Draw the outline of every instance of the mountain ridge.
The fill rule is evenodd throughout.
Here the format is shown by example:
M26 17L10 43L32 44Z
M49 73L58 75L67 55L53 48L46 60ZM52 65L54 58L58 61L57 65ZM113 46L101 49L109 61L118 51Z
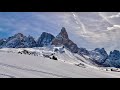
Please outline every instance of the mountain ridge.
M70 40L67 32L65 28L66 27L62 27L61 31L60 32L56 37L53 35L49 33L45 32L42 33L40 37L36 41L32 36L28 35L30 36L25 36L21 33L18 33L13 36L9 37L6 39L0 39L0 48L5 48L3 47L12 48L25 48L42 47L52 45L58 46L61 45L59 46L63 45L66 48L73 53L77 53L77 54L85 56L84 55L90 56L88 57L94 62L101 65L106 66L120 67L120 52L118 50L114 50L113 52L111 51L109 55L107 53L105 49L103 48L97 48L91 51L89 51L85 48L80 48L71 40Z

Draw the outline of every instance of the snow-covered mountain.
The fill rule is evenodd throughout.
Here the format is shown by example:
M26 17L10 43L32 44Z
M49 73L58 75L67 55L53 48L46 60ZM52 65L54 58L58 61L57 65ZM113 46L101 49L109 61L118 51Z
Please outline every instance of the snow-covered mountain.
M120 68L120 51L116 50L112 51L111 51L109 55L104 64L107 66Z
M38 37L37 43L37 47L41 47L50 45L50 44L55 37L51 34L46 32L43 32L39 38Z
M6 40L4 39L0 39L0 46L4 45L4 44Z
M90 56L89 54L91 60L95 61L97 63L102 65L106 60L108 57L108 55L104 48L100 49L101 48L96 48L96 49L89 52Z
M120 43L119 39L120 31L120 13L116 12L59 12L55 12L49 13L51 12L29 13L7 13L9 12L4 13L0 12L0 23L1 21L0 28L0 77L119 77L120 59ZM112 71L118 71L113 73ZM60 30L61 26L63 28ZM4 37L8 36L8 38Z
M20 33L16 34L15 35L10 37L5 40L2 39L1 42L0 46L1 44L1 47L16 48L21 48L34 47L36 46L36 42L32 36L29 36L27 37Z
M5 38L20 32L25 34L26 36L31 35L37 39L38 39L38 36L43 32L47 32L51 33L56 36L60 31L60 28L64 26L67 30L67 32L69 35L70 40L74 41L79 47L83 47L87 49L88 50L93 50L96 48L102 48L104 47L108 53L111 51L116 50L120 50L120 36L119 38L120 32L120 13L118 12L18 12L0 12L0 38Z
M96 66L96 65L102 65L102 66L110 66L110 67L120 67L119 61L120 62L120 59L119 58L120 58L120 54L119 51L116 51L116 50L112 52L110 52L110 54L108 55L104 48L101 48L101 49L100 48L97 48L95 50L88 51L86 48L82 47L79 48L79 46L77 46L78 45L73 42L72 40L69 39L69 36L65 28L65 27L62 27L62 29L61 30L60 33L56 37L49 33L45 32L43 32L36 42L35 39L33 37L29 35L28 37L23 35L24 34L19 33L14 35L14 36L12 36L6 39L2 39L0 40L0 46L1 48L35 48L36 47L38 49L37 47L49 47L49 49L48 49L49 52L51 50L53 51L53 47L62 47L62 48L59 48L59 50L57 48L55 48L55 51L57 52L57 51L59 51L59 55L56 54L57 56L54 55L54 53L51 53L52 55L44 55L44 54L37 53L36 50L33 52L33 51L32 52L29 52L25 50L25 51L19 52L19 53L24 53L24 54L32 54L32 55L44 55L44 56L52 59L54 58L55 59L56 58L57 59L57 57L63 57L63 56L68 56L67 59L68 59L68 57L74 56L74 54L77 54L77 56L79 55L81 57L85 59L84 62L86 62L87 59L87 62L89 62L89 64L91 64L91 65L94 64ZM77 58L77 59L82 60L79 57L75 57L71 59L69 58L70 61L74 61ZM69 51L69 54L66 55L66 52L68 52ZM62 48L65 48L65 50L62 49ZM68 55L70 54L71 56ZM66 51L67 49L68 51ZM11 53L12 51L10 51ZM61 59L61 58L58 58ZM70 52L72 52L70 53ZM13 49L12 49L13 50Z

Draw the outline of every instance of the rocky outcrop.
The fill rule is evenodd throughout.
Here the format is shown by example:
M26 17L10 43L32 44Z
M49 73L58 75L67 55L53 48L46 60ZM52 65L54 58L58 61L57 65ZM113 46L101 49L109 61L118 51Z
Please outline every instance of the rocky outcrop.
M35 39L31 36L30 35L25 39L26 45L26 46L30 48L35 47L36 47L36 43Z
M37 43L37 47L41 47L50 45L51 41L55 38L52 34L44 32L43 32L39 38L38 37Z
M101 48L96 48L96 49L89 52L90 59L98 64L100 64L100 65L104 63L108 57L108 55L104 48L100 49Z
M16 34L14 36L10 37L4 42L5 44L4 43L3 47L12 48L25 48L32 47L36 46L36 43L33 37L31 36L29 36L27 37L20 33Z
M3 46L5 44L6 40L7 39L0 39L0 46Z
M120 68L120 51L116 50L112 51L111 51L109 55L107 60L106 60L104 64L107 66Z
M89 55L90 54L88 50L85 49L87 48L79 48L77 53L80 55L82 54L83 55Z
M70 40L67 33L65 28L63 27L62 27L61 31L54 39L53 38L52 45L59 46L63 45L71 51L71 52L76 53L78 52L78 48L76 44Z
M23 43L25 40L26 36L22 35L24 34L19 33L17 34L13 35L15 36L9 37L6 41L6 42L5 46L9 48L17 48L21 47L21 48L25 47L24 43Z

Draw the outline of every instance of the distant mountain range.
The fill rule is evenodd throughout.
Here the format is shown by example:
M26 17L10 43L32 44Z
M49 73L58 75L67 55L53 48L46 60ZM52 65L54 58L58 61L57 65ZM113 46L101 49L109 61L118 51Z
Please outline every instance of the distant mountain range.
M45 32L43 32L36 42L35 39L31 36L25 36L21 33L16 34L13 36L9 37L6 39L1 39L0 42L0 48L26 48L41 47L53 45L54 46L63 46L73 53L76 53L83 56L88 56L90 60L91 59L94 63L104 66L115 67L120 67L120 51L117 50L111 51L109 55L107 53L104 48L100 49L101 48L97 48L91 51L86 50L86 48L80 48L71 40L70 40L67 32L65 28L66 27L62 27L61 31L56 37L53 35L49 33Z

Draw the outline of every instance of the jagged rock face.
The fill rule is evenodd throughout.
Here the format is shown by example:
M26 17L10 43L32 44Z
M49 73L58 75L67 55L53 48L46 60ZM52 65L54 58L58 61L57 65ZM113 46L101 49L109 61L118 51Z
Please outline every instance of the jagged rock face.
M118 67L119 69L120 65L120 51L116 50L112 51L114 52L111 51L109 55L107 61L106 59L105 65L111 66L114 67Z
M24 42L26 37L22 34L20 33L16 34L14 36L10 37L6 40L6 42L5 46L9 48L19 48L19 47L23 48L24 46L23 42Z
M71 51L71 52L76 53L78 52L78 48L76 44L72 42L69 38L65 28L64 27L60 30L62 31L53 39L52 44L52 45L59 46L63 45Z
M0 39L0 46L4 45L6 40L4 39Z
M90 58L90 59L99 64L103 64L106 60L108 58L108 54L107 53L104 49L104 48L101 49L97 48L94 50L89 52L90 56L89 54Z
M70 45L71 41L69 41L68 35L64 27L60 30L62 31L53 39L52 44L53 45L57 46L62 45L64 45L68 43L68 41Z
M43 32L40 37L39 37L37 41L37 45L38 47L42 47L45 46L50 45L51 41L55 38L52 34L44 32Z
M27 43L26 43L29 48L36 47L36 42L33 37L29 35L25 40Z
M76 53L78 52L78 48L77 45L70 40L67 41L69 42L64 44L66 48L67 47L71 52Z
M19 33L15 34L14 36L8 37L9 38L5 41L7 42L15 38L22 40L25 36L23 34Z
M113 53L111 50L109 57L108 58L112 60L116 60L120 59L120 52L118 50L114 50Z
M19 34L15 34L14 36L8 38L5 43L4 47L13 48L22 48L33 47L37 44L36 43L33 37L29 36L27 37L20 33L17 33Z
M68 35L65 28L63 26L61 30L61 31L57 37L61 37L60 36L63 38L68 39Z
M79 48L78 50L78 54L82 55L80 54L85 55L89 55L89 51L87 50L85 49L87 48Z

